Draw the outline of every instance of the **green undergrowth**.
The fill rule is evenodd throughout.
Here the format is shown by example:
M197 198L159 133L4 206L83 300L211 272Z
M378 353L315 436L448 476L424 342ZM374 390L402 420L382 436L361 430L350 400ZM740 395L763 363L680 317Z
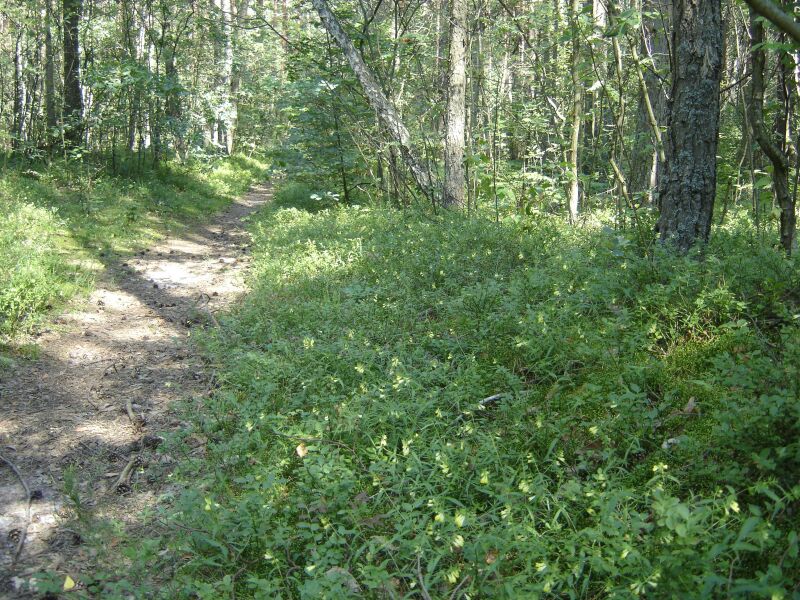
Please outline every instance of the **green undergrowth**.
M217 365L221 387L200 406L189 406L192 424L166 450L189 457L173 476L186 490L166 497L159 523L172 523L162 537L136 541L129 578L100 586L107 594L128 589L169 598L797 598L800 447L800 273L798 265L734 228L718 232L703 257L677 258L658 252L647 258L627 236L601 227L571 228L558 218L508 219L502 223L353 207L311 212L290 207L293 191L277 194L276 205L255 221L252 291L238 311L221 319L223 330L205 335L204 343Z
M235 197L244 193L253 182L265 179L265 165L255 160L237 156L211 164L175 165L129 177L111 174L105 162L54 162L49 165L30 164L7 167L0 172L0 343L8 344L21 334L33 330L44 314L78 294L87 292L99 271L116 255L129 253L150 244L165 233L202 218L223 207Z

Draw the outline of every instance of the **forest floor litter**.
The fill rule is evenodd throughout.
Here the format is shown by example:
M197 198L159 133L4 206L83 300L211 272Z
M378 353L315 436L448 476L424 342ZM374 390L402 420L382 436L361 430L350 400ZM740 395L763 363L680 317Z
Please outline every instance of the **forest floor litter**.
M249 262L249 238L243 220L270 200L271 188L266 185L257 187L214 218L132 256L107 259L105 274L81 309L61 315L36 337L37 357L17 360L14 368L0 375L0 496L0 597L23 598L35 573L58 572L73 581L95 562L97 549L83 543L80 533L68 525L83 511L121 523L128 532L144 526L140 515L164 490L167 472L176 458L153 452L162 440L159 433L183 426L170 407L176 400L208 394L213 386L213 375L193 351L191 338L193 327L218 324L213 313L230 306L244 291L243 274Z

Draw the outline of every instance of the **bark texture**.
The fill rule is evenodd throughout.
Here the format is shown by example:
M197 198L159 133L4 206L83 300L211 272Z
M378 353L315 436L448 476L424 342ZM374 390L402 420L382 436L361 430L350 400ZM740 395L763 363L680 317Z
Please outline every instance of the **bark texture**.
M466 0L451 0L451 18L450 57L446 116L447 122L444 163L444 191L442 203L444 206L463 207L465 203L465 191L466 187L464 162L466 94L467 14Z
M14 115L12 131L13 139L13 147L18 148L23 147L26 137L26 119L27 107L26 105L27 93L24 70L25 70L25 61L23 45L23 37L24 33L22 29L16 33L15 41L14 64L14 96L13 111Z
M685 252L697 241L708 241L716 189L716 158L719 134L720 88L722 68L721 0L673 0L673 77L671 97L670 123L665 142L665 160L659 184L661 209L659 229L662 242L671 243L678 251Z
M232 96L234 54L232 24L233 14L233 4L231 0L220 0L222 41L223 45L220 78L220 94L221 98L220 111L220 120L218 132L219 142L224 147L227 154L231 155L233 151L235 135L235 125L237 118L237 111Z

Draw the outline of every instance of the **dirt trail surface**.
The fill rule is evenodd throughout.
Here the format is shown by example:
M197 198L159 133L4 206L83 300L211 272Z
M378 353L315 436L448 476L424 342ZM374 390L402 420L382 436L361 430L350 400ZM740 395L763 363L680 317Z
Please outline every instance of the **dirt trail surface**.
M122 262L110 262L95 292L81 310L56 319L57 330L43 332L37 341L42 353L37 360L21 362L0 380L0 454L6 461L0 460L0 598L23 598L31 574L45 570L70 575L75 581L93 557L77 532L68 528L70 488L94 515L115 519L134 528L143 508L154 502L172 458L153 452L160 442L159 432L183 426L168 409L175 400L201 397L210 390L210 375L192 352L190 338L193 326L217 324L213 313L230 305L243 291L242 275L248 263L249 238L242 220L268 202L271 192L267 186L256 188L204 226L194 228ZM20 477L30 489L30 501L26 496Z

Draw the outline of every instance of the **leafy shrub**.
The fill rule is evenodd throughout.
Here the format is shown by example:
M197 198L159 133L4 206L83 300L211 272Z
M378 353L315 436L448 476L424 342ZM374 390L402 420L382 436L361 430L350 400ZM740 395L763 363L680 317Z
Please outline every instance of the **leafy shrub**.
M70 265L58 251L59 228L63 225L55 211L35 206L24 195L5 201L0 220L0 310L0 334L8 334L27 324L34 317L54 304L85 288L89 282L88 274L76 266Z

